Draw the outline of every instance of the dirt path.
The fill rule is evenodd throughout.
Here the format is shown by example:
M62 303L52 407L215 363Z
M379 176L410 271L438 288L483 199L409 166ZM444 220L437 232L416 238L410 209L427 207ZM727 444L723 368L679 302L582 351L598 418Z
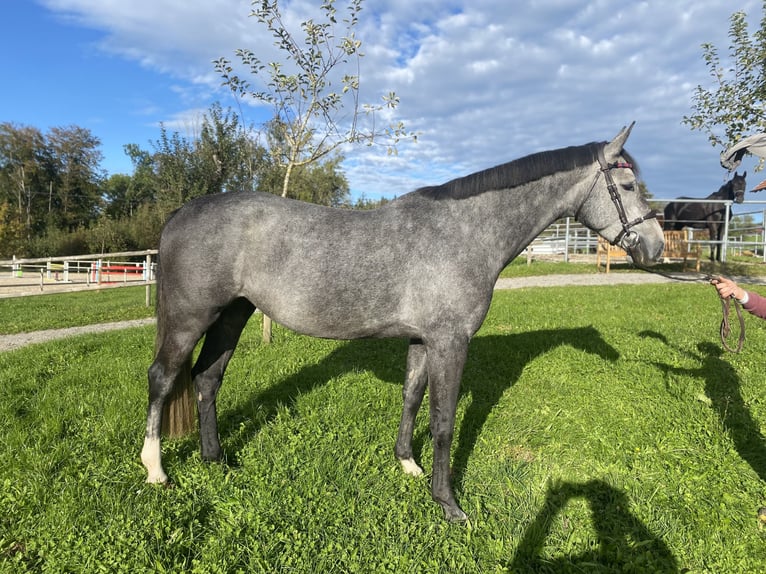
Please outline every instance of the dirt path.
M553 275L515 278L502 278L497 281L496 289L507 289L561 286L613 285L663 283L673 282L673 278L647 273L602 273L596 274ZM156 319L149 318L136 320L40 331L10 335L0 335L0 352L8 351L29 345L84 334L101 332L136 327L151 324ZM742 283L753 283L752 278L736 277L735 280Z

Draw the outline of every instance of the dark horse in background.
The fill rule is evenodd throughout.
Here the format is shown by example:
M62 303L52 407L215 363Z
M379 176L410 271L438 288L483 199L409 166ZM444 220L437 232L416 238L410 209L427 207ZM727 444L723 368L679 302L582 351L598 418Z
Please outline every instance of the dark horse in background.
M722 237L725 225L726 204L717 202L705 203L704 202L694 203L675 201L667 204L664 210L664 220L663 229L668 230L680 230L686 227L709 230L710 242L710 261L721 261L721 253ZM743 203L746 186L746 172L739 176L736 171L734 176L716 192L709 195L705 199ZM677 199L692 199L688 197L681 197ZM731 209L729 211L729 220L732 216Z
M638 191L632 159L623 149L631 128L623 128L613 141L542 152L436 186L415 190L375 210L359 211L328 208L262 193L244 192L204 196L187 203L170 218L160 236L156 356L149 370L149 404L142 458L148 482L165 483L168 479L161 462L160 432L164 408L180 370L204 335L204 343L191 373L196 388L202 460L218 460L221 456L216 416L216 395L241 333L256 307L291 330L318 337L341 339L397 337L409 340L402 415L394 451L405 472L415 475L424 473L413 456L412 439L416 415L428 386L433 449L432 496L441 505L448 520L466 520L454 497L450 475L450 455L460 383L470 340L485 319L499 272L553 221L569 215L628 252L637 264L653 264L665 248L661 226Z

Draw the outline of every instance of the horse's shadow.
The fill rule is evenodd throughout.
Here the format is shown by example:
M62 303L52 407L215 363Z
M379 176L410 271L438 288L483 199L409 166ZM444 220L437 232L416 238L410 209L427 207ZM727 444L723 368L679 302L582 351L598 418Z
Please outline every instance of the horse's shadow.
M526 365L537 357L560 346L569 346L612 362L619 358L618 352L604 340L594 327L542 330L509 335L477 336L471 343L461 386L461 395L470 394L470 403L455 434L456 444L452 461L452 471L456 484L461 480L484 424L493 408L499 403L505 391L516 383ZM400 340L358 340L347 342L330 353L317 363L303 368L272 387L240 399L236 406L220 413L220 431L224 440L225 450L239 452L262 426L274 418L281 407L289 408L293 400L323 385L330 379L360 368L372 370L377 377L385 382L402 385L405 374L407 343ZM421 453L427 438L427 431L422 431L413 437L413 448L416 454ZM392 453L396 434L396 426L391 431L391 445ZM420 416L427 416L427 401L425 401ZM226 437L235 429L234 437Z
M757 422L753 418L741 394L739 377L735 369L722 358L723 350L717 345L710 342L701 342L697 344L699 355L686 351L679 351L700 363L698 368L684 368L674 367L664 363L656 364L666 375L671 373L688 375L705 380L705 392L718 416L731 437L738 453L750 466L762 481L766 481L766 442ZM668 345L667 339L662 335L648 330L641 336L656 338Z
M567 572L632 571L637 570L660 573L674 573L679 571L676 559L663 541L652 534L629 510L629 501L623 492L600 480L594 480L584 483L564 482L550 485L542 509L533 523L528 526L512 560L507 566L510 572ZM551 558L542 556L544 545L557 519L561 520L562 528L573 528L564 511L567 503L581 497L589 504L592 516L592 522L598 537L598 546L587 550L580 554Z

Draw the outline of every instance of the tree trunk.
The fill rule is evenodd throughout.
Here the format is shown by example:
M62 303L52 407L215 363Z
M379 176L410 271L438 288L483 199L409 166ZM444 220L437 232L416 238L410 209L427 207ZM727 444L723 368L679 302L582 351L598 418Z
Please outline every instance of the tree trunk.
M264 344L270 344L272 341L272 322L271 318L264 314L263 315L262 339Z

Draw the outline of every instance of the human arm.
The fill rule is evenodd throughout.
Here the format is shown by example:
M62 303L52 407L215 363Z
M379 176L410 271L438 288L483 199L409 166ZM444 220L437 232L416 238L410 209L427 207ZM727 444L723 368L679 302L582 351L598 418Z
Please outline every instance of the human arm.
M766 319L766 298L754 292L745 290L738 286L736 282L724 277L719 276L711 279L711 284L717 289L719 296L723 299L731 297L735 299L742 305L745 310L758 317Z

